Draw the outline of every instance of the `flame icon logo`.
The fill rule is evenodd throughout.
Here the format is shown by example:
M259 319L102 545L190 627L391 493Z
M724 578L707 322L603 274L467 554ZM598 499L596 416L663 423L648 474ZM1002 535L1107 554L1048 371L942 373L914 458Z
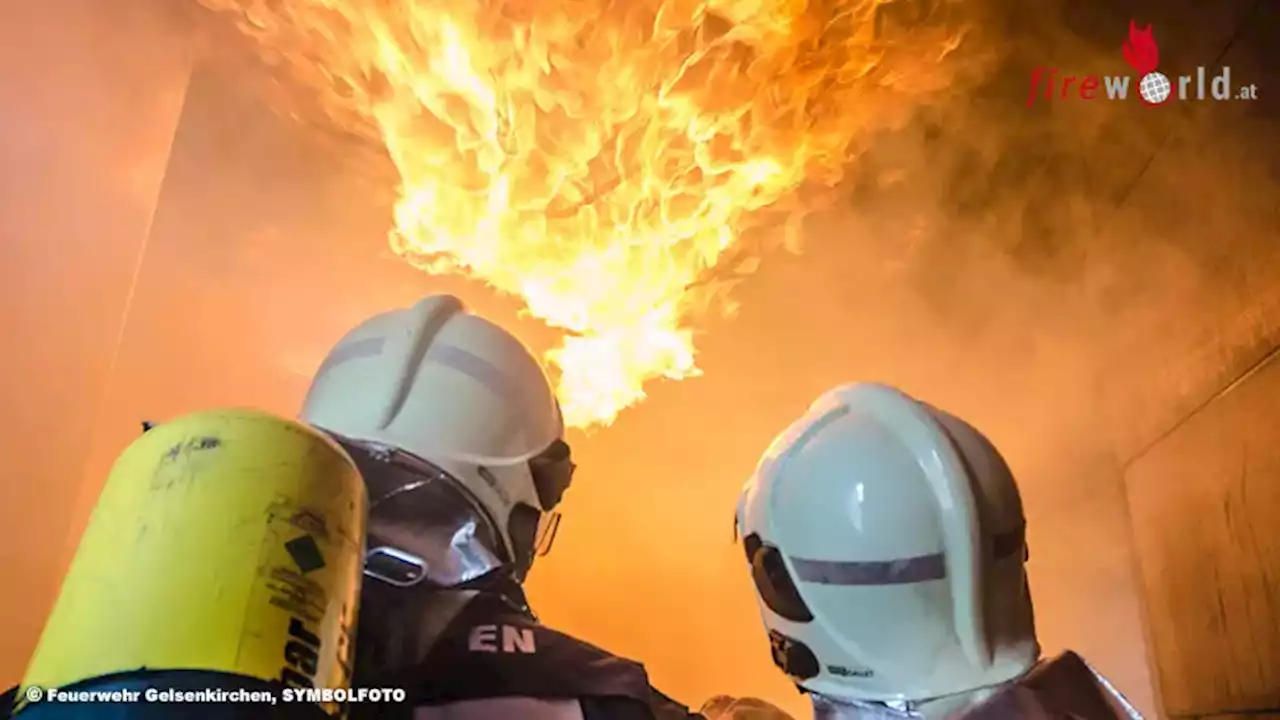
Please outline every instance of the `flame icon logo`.
M1149 24L1140 30L1132 19L1129 28L1129 37L1123 46L1123 55L1125 60L1139 75L1146 75L1155 71L1158 65L1159 57L1159 51Z
M1149 105L1157 105L1169 99L1172 87L1168 77L1156 71L1159 60L1159 50L1149 24L1140 29L1135 20L1130 20L1129 35L1122 48L1125 61L1141 76L1139 83L1139 93L1142 100Z

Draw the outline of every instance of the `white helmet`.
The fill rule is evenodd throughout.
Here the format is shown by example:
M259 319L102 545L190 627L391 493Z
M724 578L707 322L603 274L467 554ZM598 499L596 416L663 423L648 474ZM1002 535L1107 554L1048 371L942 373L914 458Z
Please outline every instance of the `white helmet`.
M921 701L1002 683L1027 671L1040 657L1025 572L1025 523L1016 483L1000 454L980 432L961 420L882 384L851 384L829 390L771 444L741 495L735 525L742 536L775 661L803 690L835 698L883 702Z
M370 487L370 553L366 567L368 574L393 584L412 585L435 573L437 582L452 571L452 582L465 582L499 564L513 566L521 579L533 560L541 527L569 484L573 470L558 404L540 363L514 336L491 322L468 312L461 301L449 295L428 296L411 308L379 314L351 330L331 350L314 377L301 414L303 420L337 435L352 452ZM443 543L455 556L450 558L433 556L444 531L456 534ZM469 541L479 546L459 549ZM430 483L435 478L453 482Z

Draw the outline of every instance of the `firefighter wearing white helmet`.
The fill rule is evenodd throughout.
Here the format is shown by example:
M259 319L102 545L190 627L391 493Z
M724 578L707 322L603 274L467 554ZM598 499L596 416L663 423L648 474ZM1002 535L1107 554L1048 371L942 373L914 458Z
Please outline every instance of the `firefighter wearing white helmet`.
M522 717L541 720L608 718L690 718L688 711L650 688L644 668L541 625L528 607L521 585L540 549L547 550L559 519L555 509L570 483L574 470L559 408L541 365L513 335L467 310L456 297L429 296L410 308L380 314L361 323L338 342L318 369L305 401L302 419L334 435L356 461L369 491L368 536L354 671L357 686L406 688L407 703L352 705L352 717L433 719L464 711L471 720Z
M829 390L771 444L741 496L736 517L775 662L812 700L817 718L1077 718L1083 720L1138 716L1130 704L1073 652L1041 662L1026 574L1025 521L1017 485L1004 460L987 438L966 422L883 384L852 384Z

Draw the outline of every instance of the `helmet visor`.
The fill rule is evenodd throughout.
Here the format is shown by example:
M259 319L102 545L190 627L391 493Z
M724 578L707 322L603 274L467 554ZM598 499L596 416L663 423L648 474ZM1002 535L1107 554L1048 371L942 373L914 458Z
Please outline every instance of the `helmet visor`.
M401 587L410 587L424 582L441 587L453 587L479 578L504 565L505 550L497 526L481 504L453 477L439 468L409 453L384 446L341 440L363 476L369 495L368 539L364 572L368 577Z

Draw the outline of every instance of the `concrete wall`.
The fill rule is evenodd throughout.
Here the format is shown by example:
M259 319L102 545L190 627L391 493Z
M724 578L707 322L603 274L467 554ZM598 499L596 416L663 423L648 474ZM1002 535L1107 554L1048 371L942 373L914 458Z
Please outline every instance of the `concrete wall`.
M1171 717L1218 717L1240 712L1280 717L1280 635L1276 635L1276 594L1280 587L1280 556L1268 530L1275 522L1279 473L1274 439L1280 403L1275 357L1280 344L1280 291L1275 282L1280 250L1280 155L1273 140L1280 112L1280 98L1270 97L1262 102L1212 107L1188 117L1152 164L1146 181L1134 191L1130 212L1146 206L1152 211L1127 218L1128 227L1164 232L1204 269L1203 279L1220 291L1204 295L1186 312L1171 312L1131 339L1124 355L1145 359L1146 372L1114 373L1106 391L1129 405L1110 404L1110 431L1117 457L1125 458L1125 491L1132 522L1135 564L1141 581L1153 673L1165 713ZM1264 3L1251 8L1240 31L1204 64L1230 68L1235 77L1275 78L1280 62L1268 46L1280 31L1280 9ZM1240 186L1206 188L1185 208L1169 202L1219 167L1234 167ZM1223 233L1224 223L1241 227L1237 232ZM1151 357L1151 348L1160 348L1163 357Z
M7 588L0 615L0 678L7 684L19 677L56 591L65 555L64 544L89 442L166 164L193 58L188 28L148 0L48 0L0 4L0 94L5 100L0 135L0 303L0 407L5 408L0 450L8 465L0 489L0 529Z
M1209 403L1133 463L1126 476L1153 648L1165 707L1171 717L1196 717L1228 712L1280 712L1280 628L1275 621L1280 612L1280 542L1274 530L1280 508L1280 454L1276 450L1280 427L1280 355L1274 354L1255 373Z

